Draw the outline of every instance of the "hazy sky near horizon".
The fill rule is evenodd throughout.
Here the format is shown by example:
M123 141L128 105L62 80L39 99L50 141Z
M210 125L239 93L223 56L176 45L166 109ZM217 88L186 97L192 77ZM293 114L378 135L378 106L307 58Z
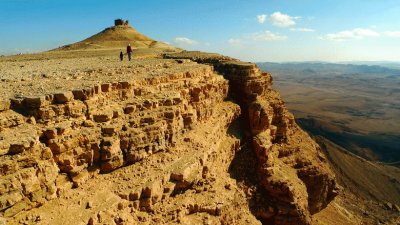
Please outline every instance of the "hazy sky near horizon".
M112 25L115 18L127 19L134 28L148 36L189 50L197 50L220 53L248 61L353 61L400 61L400 0L201 0L195 1L173 0L148 0L144 1L120 0L111 1L97 0L0 0L0 55L42 51L82 40Z

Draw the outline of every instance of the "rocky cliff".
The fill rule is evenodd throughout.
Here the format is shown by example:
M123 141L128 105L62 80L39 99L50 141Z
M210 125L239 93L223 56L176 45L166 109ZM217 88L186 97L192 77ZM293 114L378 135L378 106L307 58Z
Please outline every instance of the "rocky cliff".
M48 79L46 85L53 87L62 79L62 85L57 89L43 89L43 85L38 85L32 76L30 92L36 96L22 95L1 99L0 104L0 217L9 224L261 224L312 224L312 214L324 209L337 193L337 184L324 155L317 144L297 126L291 113L287 111L278 93L271 88L272 78L270 74L261 72L255 64L243 62L225 56L195 52L184 52L176 54L166 54L163 59L144 59L133 64L111 65L88 72L77 81L77 73L59 75L57 79ZM4 85L10 89L13 85Z

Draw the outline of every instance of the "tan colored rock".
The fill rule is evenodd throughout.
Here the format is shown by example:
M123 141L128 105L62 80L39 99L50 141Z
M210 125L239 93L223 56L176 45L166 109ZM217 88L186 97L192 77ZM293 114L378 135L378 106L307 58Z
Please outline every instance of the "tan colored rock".
M82 170L78 172L74 172L74 173L71 177L73 184L74 187L78 187L82 185L84 183L89 179L90 179L90 175L88 171L82 169Z
M47 90L33 83L31 95L40 97L13 99L11 108L17 110L0 110L0 213L15 223L35 224L36 217L33 212L38 213L42 224L76 224L76 217L83 223L128 224L173 224L177 223L194 224L260 224L259 218L277 224L310 224L312 214L322 210L336 195L336 181L326 161L321 160L321 152L313 141L295 124L293 116L287 111L278 93L271 89L272 81L271 75L260 71L256 65L217 55L185 52L178 55L166 55L169 59L142 59L126 64L111 63L104 59L102 63L82 64L73 59L71 65L81 66L80 71L73 71L69 77L62 72L56 79L46 78ZM234 173L235 169L251 171L248 173ZM35 119L35 123L24 123L31 117ZM247 139L253 140L248 144L240 142ZM98 60L97 54L95 58L81 60ZM241 130L244 126L251 130ZM242 114L248 118L238 117Z
M163 193L163 189L162 184L160 180L154 180L156 181L151 181L147 182L144 186L141 194L141 198L150 198L155 197L159 198L161 197Z
M104 138L102 142L102 146L100 151L101 167L100 165L101 172L109 172L118 168L122 166L124 162L123 161L123 157L122 152L120 148L120 140L117 138Z
M21 193L14 191L16 192L7 193L9 194L0 196L0 210L4 210L14 205L23 199L23 195Z
M396 204L393 204L393 210L396 210L394 211L400 212L400 206Z
M129 194L129 200L132 201L139 200L142 192L142 190L132 190Z
M254 135L266 130L269 128L272 122L273 118L273 108L264 100L258 100L253 102L252 102L250 106L249 107L249 118L251 129Z
M101 91L104 92L110 92L111 91L111 87L112 87L110 83L105 83L101 85Z
M74 96L74 99L79 100L87 100L88 98L85 93L84 90L73 90L72 92Z
M42 97L30 97L24 98L23 103L25 107L30 108L40 108L40 107L48 105L49 103L44 96L40 96Z
M5 210L4 215L6 217L12 217L21 212L22 211L30 209L33 205L28 199L24 199L23 201L20 201L11 207Z
M200 177L202 167L200 166L198 161L194 160L189 161L185 161L183 160L182 162L178 163L177 167L172 170L170 178L172 181L176 182L176 184L175 188L178 189L183 189L192 184Z
M96 122L100 123L109 121L113 118L114 114L115 113L111 110L106 110L106 111L95 113L93 115L93 120Z
M3 111L10 109L11 105L11 102L7 100L0 100L0 112Z
M270 88L273 80L269 74L261 72L254 64L242 62L210 54L199 54L192 51L166 56L170 58L188 58L198 62L211 64L230 81L231 87L236 91L231 94L243 107L248 109L250 126L253 137L253 147L258 158L259 172L258 177L264 188L278 203L278 212L271 217L265 218L276 224L311 224L310 215L324 208L336 195L337 186L333 174L328 165L318 159L319 150L311 139L303 133L299 132L293 117L285 108L278 94ZM307 160L308 164L300 166L292 161L283 159L292 157ZM290 152L279 149L294 147L300 150ZM300 140L307 140L303 145L295 146ZM271 213L261 212L261 215L271 216Z
M55 102L59 104L63 104L69 102L74 99L74 96L72 92L70 91L71 92L67 92L54 94L54 98Z
M393 204L389 202L385 202L387 203L384 203L384 207L385 206L387 210L392 210L393 208Z

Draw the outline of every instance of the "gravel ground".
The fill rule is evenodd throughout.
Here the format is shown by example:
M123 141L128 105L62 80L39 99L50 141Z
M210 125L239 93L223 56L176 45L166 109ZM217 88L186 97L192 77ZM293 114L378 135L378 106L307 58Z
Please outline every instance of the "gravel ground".
M52 54L48 53L45 58L41 55L2 57L0 60L0 99L7 99L17 97L29 97L38 96L80 88L91 87L95 84L116 81L126 81L158 75L175 73L189 69L188 67L205 67L205 65L201 65L194 63L188 63L180 64L175 60L171 59L151 58L141 58L139 53L135 56L138 57L130 62L125 59L122 63L116 56L99 56L63 58L59 56L52 58Z

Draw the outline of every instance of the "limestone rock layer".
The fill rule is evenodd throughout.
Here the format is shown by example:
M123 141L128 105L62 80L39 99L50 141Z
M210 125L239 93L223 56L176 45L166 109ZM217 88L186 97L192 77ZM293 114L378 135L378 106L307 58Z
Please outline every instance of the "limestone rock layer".
M87 85L83 87L51 94L0 100L0 218L10 224L203 224L311 224L311 215L323 209L337 194L337 185L325 157L316 143L296 125L293 115L287 111L278 93L271 88L272 75L260 71L255 64L243 62L219 55L193 52L185 52L177 54L165 55L160 64L153 66L159 73L151 74L151 67L145 69L147 76L120 75L119 80Z

